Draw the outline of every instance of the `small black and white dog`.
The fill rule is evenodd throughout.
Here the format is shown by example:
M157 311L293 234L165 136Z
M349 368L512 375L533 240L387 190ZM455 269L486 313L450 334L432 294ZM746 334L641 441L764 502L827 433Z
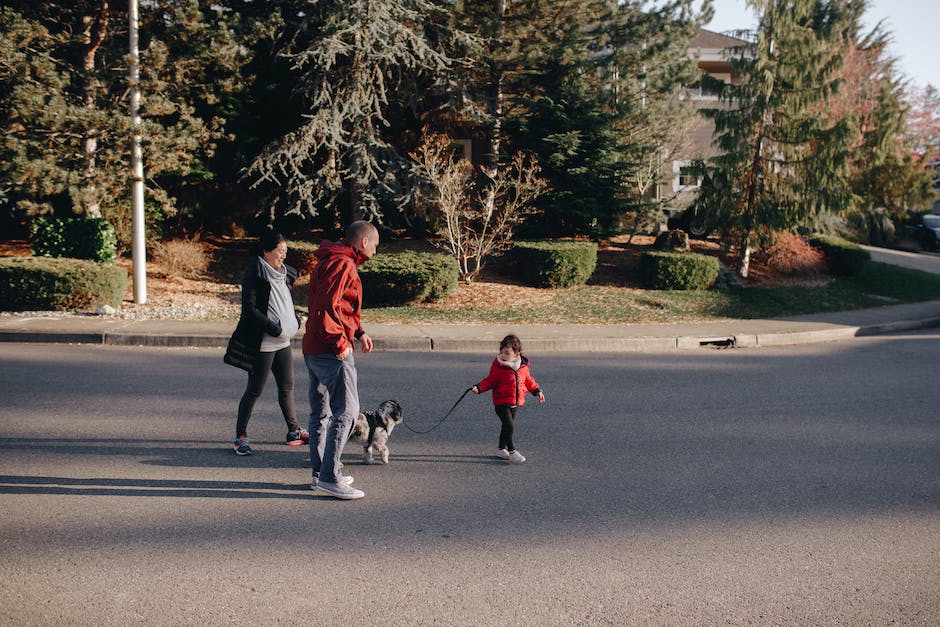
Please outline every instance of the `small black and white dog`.
M400 404L394 400L386 400L379 405L376 411L369 411L359 414L350 433L349 440L355 441L364 447L364 464L373 464L377 462L373 455L373 451L379 454L382 465L388 463L389 451L387 443L394 427L403 421L403 414Z

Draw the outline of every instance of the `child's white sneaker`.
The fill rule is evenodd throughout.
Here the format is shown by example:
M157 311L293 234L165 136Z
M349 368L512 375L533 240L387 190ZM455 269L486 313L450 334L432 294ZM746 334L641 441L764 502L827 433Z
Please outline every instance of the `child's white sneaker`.
M525 462L526 458L518 451L513 450L508 456L507 460L509 463L518 464Z
M504 460L508 460L510 459L510 455L509 453L506 449L500 448L497 452L497 457Z

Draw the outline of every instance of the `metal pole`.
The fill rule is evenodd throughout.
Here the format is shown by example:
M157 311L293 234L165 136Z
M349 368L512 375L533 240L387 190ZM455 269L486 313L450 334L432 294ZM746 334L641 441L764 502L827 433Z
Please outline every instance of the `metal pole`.
M140 304L147 303L146 285L146 251L145 236L143 163L140 132L141 120L139 113L140 98L138 34L138 0L129 0L130 62L130 113L134 129L131 150L131 178L133 286L134 302Z

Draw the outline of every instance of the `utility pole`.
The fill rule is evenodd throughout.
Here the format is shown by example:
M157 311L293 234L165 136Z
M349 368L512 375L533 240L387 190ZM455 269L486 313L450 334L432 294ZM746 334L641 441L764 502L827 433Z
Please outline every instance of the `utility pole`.
M139 71L138 28L138 0L129 0L130 92L130 111L133 127L131 154L132 229L133 294L135 303L142 304L147 302L146 283L146 261L143 163L140 132L141 120L139 113L140 97Z

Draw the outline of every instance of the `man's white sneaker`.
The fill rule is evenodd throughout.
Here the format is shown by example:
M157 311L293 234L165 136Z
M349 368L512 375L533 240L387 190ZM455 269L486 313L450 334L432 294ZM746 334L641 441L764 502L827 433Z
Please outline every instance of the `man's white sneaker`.
M318 483L318 489L333 497L345 500L351 500L365 497L365 492L340 483L320 482Z
M497 452L497 457L504 460L509 460L510 456L509 452L505 449L500 448Z
M507 460L509 463L518 464L525 462L526 458L518 451L512 451L508 456Z
M352 484L354 480L351 475L345 475L340 478L340 483L344 485L348 485ZM310 486L311 490L317 490L319 481L317 477L314 477Z

